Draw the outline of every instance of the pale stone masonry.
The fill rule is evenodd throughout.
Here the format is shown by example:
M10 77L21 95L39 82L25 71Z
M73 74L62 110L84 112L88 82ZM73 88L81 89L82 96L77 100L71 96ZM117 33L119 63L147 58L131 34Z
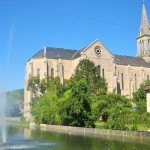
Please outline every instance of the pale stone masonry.
M148 22L148 18L146 12L145 6L143 1L141 23L139 34L137 38L137 57L127 56L115 55L110 52L103 43L97 39L89 45L79 50L74 50L61 48L45 47L35 54L32 58L28 60L26 65L25 84L24 91L25 95L24 106L24 115L26 118L30 118L30 114L29 112L30 108L29 103L32 97L32 93L29 91L27 91L27 85L29 77L34 76L39 76L41 80L47 76L60 77L61 82L63 83L64 79L69 79L73 73L80 60L87 58L88 59L94 62L96 66L98 66L100 75L105 78L108 85L108 92L112 92L115 88L116 93L121 93L121 95L126 95L131 98L133 94L139 87L139 86L144 80L149 79L150 75L150 27Z
M149 86L145 88L145 90L147 93L146 97L147 107L147 112L149 112L150 114L150 86Z

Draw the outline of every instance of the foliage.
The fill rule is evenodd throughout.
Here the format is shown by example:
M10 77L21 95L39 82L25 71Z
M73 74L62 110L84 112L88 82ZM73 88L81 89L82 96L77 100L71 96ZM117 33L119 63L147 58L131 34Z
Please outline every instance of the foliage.
M97 94L97 98L96 102L93 106L95 114L95 116L105 122L106 122L106 128L113 129L125 129L127 128L127 124L131 121L130 114L132 114L132 106L129 100L124 96L118 95L120 94L110 93L106 95L102 95L98 93Z
M82 127L94 127L94 120L92 119L90 103L91 100L89 95L88 92L88 86L87 82L83 79L80 79L82 80L72 82L72 88L65 92L63 96L60 100L60 105L59 103L60 109L60 115L62 120L62 124L64 125L68 125Z
M47 92L40 97L38 98L32 99L31 106L32 106L31 109L31 113L35 118L35 122L41 124L39 123L50 124L60 124L60 119L59 119L57 103L58 99L57 92L58 94L58 84L50 84L49 89L47 89ZM56 79L51 78L51 83L58 83L57 77Z
M133 98L136 105L136 111L134 116L135 120L137 123L137 124L141 126L141 125L143 126L150 127L149 123L150 121L150 113L147 113L146 106L146 93L145 88L148 86L150 86L150 80L145 80L140 86L140 88L133 94Z
M35 94L38 92L40 81L39 77L35 76L36 77L30 77L28 81L27 90L30 90Z
M105 89L106 93L107 91L107 85L105 81L105 79L104 79L100 76L98 76L98 69L93 62L88 59L84 59L80 61L75 70L75 74L72 76L73 80L80 81L78 80L83 79L87 81L88 83L88 87L90 94L95 94L98 89L98 88L102 88Z
M133 93L133 98L135 101L136 102L146 102L146 93L145 88L149 86L150 86L150 80L145 80L140 86L140 87L137 91Z

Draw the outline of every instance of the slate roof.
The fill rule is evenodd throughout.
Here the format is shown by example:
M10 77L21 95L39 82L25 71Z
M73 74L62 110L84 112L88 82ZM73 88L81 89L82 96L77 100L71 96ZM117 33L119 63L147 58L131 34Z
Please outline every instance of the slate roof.
M138 57L126 56L118 55L114 55L114 60L116 64L123 65L138 66L139 67L143 66L144 67L150 68L150 63L146 62L143 58Z
M72 59L75 59L81 57L81 52L87 47L85 47L79 50L73 55Z
M76 50L67 49L61 48L47 47L44 49L44 48L42 49L31 58L32 59L36 59L45 57L53 59L55 59L59 57L61 57L63 59L72 59L73 55L78 51Z
M48 47L46 47L42 49L31 58L31 59L28 60L35 59L41 58L45 57L53 59L57 59L59 57L63 59L65 59L69 60L79 58L81 56L81 52L87 47L85 47L79 50L75 50L60 48ZM116 64L123 65L137 66L139 67L143 66L144 67L150 68L150 63L146 62L143 58L130 56L116 55L114 55L114 61Z

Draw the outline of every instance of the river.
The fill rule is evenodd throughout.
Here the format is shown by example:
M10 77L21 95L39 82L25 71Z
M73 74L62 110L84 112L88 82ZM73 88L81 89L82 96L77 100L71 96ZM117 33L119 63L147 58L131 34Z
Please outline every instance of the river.
M0 146L0 150L9 150L14 149L19 150L23 149L34 150L82 150L149 150L150 148L150 139L146 138L133 138L112 136L100 135L95 137L95 136L88 135L90 136L79 135L75 135L71 133L67 134L54 131L42 131L38 129L34 129L15 127L9 127L8 129L7 144L3 145L2 143Z

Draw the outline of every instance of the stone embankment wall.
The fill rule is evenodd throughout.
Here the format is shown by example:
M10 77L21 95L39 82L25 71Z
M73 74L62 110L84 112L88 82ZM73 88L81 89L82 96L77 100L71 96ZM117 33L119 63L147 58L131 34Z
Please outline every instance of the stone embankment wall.
M37 127L41 129L42 130L50 131L61 132L70 134L81 135L91 135L95 136L102 135L110 135L110 136L112 135L128 137L150 137L150 132L141 132L127 131L115 130L105 129L89 128L76 127L68 126L53 125L49 125L43 124L37 125L34 123L30 123L30 127L33 128L37 128Z

